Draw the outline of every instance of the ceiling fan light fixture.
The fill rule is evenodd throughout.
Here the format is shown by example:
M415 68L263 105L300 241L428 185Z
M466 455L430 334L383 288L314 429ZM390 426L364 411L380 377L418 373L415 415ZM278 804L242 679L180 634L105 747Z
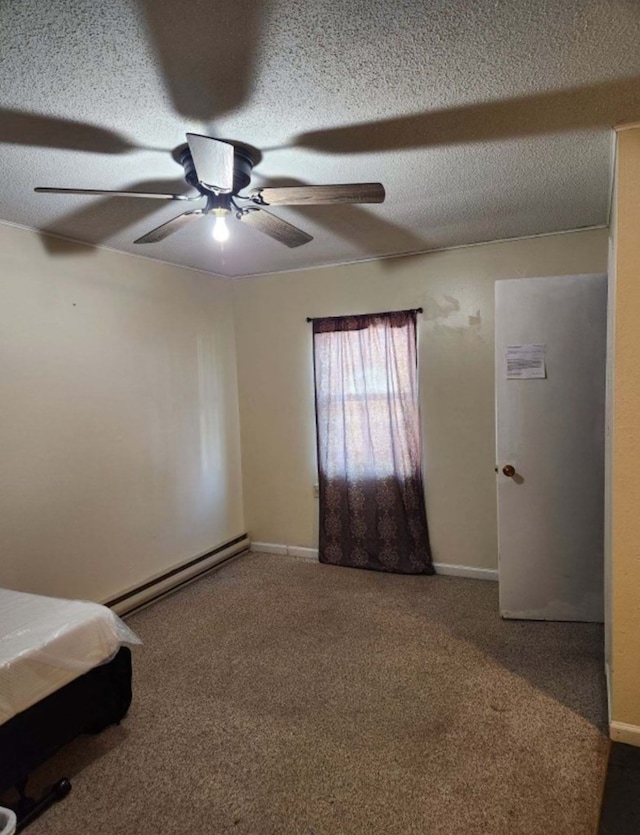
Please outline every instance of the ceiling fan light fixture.
M323 205L349 203L382 203L386 197L384 187L379 183L361 183L281 187L265 186L254 189L247 194L239 193L251 183L252 168L261 158L261 154L250 146L187 132L187 143L176 149L173 156L183 167L186 182L197 194L165 194L141 191L36 187L35 192L67 194L102 195L182 201L206 200L205 207L188 211L165 222L134 241L135 244L158 243L194 220L213 214L212 238L218 243L225 243L230 237L226 218L233 210L238 220L289 248L294 248L313 241L312 236L285 220L266 211L263 206L278 206ZM249 207L239 207L233 198L254 203Z
M212 233L212 237L216 242L223 243L229 239L229 231L226 220L230 212L228 209L222 208L216 208L211 211L215 218Z

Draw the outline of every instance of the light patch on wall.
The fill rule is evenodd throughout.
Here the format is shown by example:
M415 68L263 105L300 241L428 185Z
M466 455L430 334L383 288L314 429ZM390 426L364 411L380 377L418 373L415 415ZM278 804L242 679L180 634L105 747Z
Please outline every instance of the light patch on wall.
M429 330L440 327L457 330L479 329L483 323L479 308L472 313L461 310L460 300L454 296L445 294L440 298L428 296L422 304L423 312L419 318L422 328Z
M199 501L204 504L225 502L225 494L222 486L224 482L222 476L227 464L224 443L227 427L224 403L225 370L219 343L219 331L211 329L198 333L196 347L197 355L199 406L199 432L200 466L202 481Z
M423 303L423 310L422 317L424 321L435 321L448 318L454 314L460 311L460 303L458 299L450 295L445 294L440 301L433 297L427 297Z

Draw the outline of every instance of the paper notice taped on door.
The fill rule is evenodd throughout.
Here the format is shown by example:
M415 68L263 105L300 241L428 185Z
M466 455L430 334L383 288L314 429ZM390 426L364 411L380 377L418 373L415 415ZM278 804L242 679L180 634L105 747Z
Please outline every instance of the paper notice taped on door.
M506 375L507 379L546 379L545 352L546 346L542 344L525 344L523 345L510 345L506 347Z

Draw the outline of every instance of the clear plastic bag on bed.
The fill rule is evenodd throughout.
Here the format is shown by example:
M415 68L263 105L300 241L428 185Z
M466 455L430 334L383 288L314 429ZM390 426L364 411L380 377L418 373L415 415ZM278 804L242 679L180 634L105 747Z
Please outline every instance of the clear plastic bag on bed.
M16 816L13 810L4 807L0 807L0 835L12 835L16 832L17 824Z
M0 589L0 723L6 720L90 669L113 659L122 644L141 644L140 638L110 609L95 603L46 597Z

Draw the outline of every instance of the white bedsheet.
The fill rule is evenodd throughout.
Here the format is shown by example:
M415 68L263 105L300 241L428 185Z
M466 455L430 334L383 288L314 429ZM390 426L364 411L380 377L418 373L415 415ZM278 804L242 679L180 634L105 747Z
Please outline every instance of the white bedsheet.
M90 669L114 657L122 643L141 643L135 634L108 608L94 603L53 598L0 589L0 725Z

